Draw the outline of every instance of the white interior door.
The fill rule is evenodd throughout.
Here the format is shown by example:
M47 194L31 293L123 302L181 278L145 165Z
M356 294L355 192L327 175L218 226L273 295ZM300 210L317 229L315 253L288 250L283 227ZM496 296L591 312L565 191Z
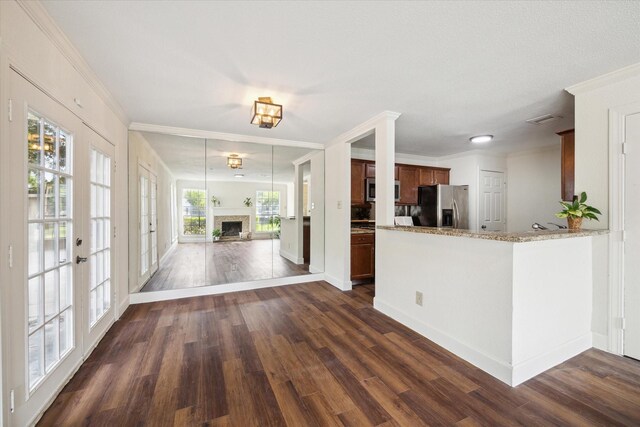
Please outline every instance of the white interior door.
M626 145L625 166L624 228L625 232L624 253L624 289L625 301L624 312L626 326L624 332L624 355L640 360L640 265L638 261L640 257L640 149L640 112L625 117L625 141Z
M89 197L83 197L86 204L84 211L90 213L84 216L86 223L85 229L91 230L86 239L85 256L89 261L82 266L83 285L84 289L83 310L84 351L85 355L90 352L115 320L115 311L112 303L115 299L113 281L112 251L114 194L112 190L115 147L86 126L83 140L89 148L89 167L87 183Z
M139 285L143 286L158 269L157 210L157 176L152 172L143 166L139 164L139 210L140 214L139 223L139 255L140 259L139 278Z
M479 212L479 225L481 229L489 231L505 231L505 186L504 173L500 172L480 170L480 177Z
M4 283L6 295L2 303L6 321L3 333L4 348L8 350L8 357L4 359L7 387L13 398L13 411L9 414L10 425L29 425L82 361L82 277L81 266L75 263L75 257L82 254L74 241L84 235L82 195L86 185L79 177L88 162L81 138L83 126L79 119L13 71L9 78L9 92L13 107L9 128L10 142L10 187L5 195L12 206L7 223L9 242L13 250L9 283Z

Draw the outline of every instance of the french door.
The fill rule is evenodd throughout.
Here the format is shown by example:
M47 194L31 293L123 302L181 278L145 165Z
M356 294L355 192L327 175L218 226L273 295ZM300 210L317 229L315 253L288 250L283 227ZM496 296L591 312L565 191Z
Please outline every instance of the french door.
M138 174L139 178L138 188L139 200L139 210L140 214L139 223L139 285L143 286L158 269L157 222L157 176L152 172L140 164Z
M5 366L7 388L11 397L9 425L30 425L83 360L84 356L114 320L112 305L114 288L110 282L111 272L110 245L112 209L111 170L113 147L90 130L74 115L12 70L10 77L9 88L12 110L9 126L10 143L8 168L9 188L5 196L11 208L5 225L12 254L8 281L3 305L6 321L3 332L4 348L8 350Z

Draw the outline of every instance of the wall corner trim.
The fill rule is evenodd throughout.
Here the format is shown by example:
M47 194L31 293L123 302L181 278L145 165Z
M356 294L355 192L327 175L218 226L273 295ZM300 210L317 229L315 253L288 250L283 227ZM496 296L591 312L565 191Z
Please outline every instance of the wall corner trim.
M615 83L634 77L640 76L640 63L634 64L605 74L565 88L566 91L574 95L579 95Z

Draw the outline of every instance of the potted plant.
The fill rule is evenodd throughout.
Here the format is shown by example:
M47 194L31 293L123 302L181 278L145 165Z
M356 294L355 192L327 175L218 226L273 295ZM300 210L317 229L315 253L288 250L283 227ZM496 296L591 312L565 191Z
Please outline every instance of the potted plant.
M567 202L561 201L560 204L565 208L555 215L559 218L567 218L568 226L569 230L580 230L581 228L583 219L586 218L590 220L594 220L599 221L597 215L601 215L601 212L596 208L586 204L587 196L586 192L582 192L579 198L575 195L573 202Z
M213 207L217 207L221 206L220 200L215 196L212 196L211 198L211 202L213 206Z
M251 207L252 205L252 201L251 197L248 197L244 199L244 202L243 202L246 207Z
M212 231L213 242L214 241L218 241L220 238L222 234L221 229L217 228Z

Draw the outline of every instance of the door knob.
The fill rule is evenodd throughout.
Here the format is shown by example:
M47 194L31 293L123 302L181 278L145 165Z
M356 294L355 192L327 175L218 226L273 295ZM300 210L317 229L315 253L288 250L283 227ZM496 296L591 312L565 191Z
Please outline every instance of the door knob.
M81 246L83 241L82 240L81 238L77 238L75 242L76 244L76 246Z
M487 228L486 225L482 225L481 227L483 230Z
M78 264L83 263L87 261L87 259L88 258L84 257L77 256L76 259L76 264Z

